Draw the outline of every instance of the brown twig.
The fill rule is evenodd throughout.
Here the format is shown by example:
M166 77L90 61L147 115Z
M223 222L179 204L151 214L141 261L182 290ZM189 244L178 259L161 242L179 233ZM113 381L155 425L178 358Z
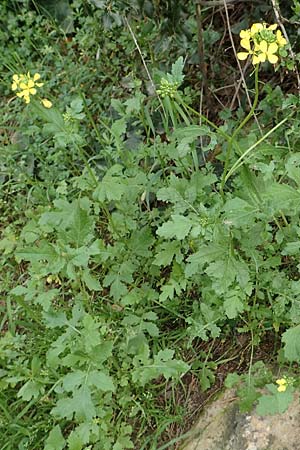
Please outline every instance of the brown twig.
M271 0L271 1L276 19L280 27L285 38L289 45L289 50L290 56L293 60L295 64L295 73L297 78L298 90L299 92L300 90L300 77L296 62L295 53L294 53L288 37L287 33L283 24L283 18L278 4L275 0Z
M222 0L195 0L195 3L204 6L212 7L216 6L220 6L224 5L224 1ZM252 1L252 2L255 0L226 0L226 4L228 5L234 3L240 3Z

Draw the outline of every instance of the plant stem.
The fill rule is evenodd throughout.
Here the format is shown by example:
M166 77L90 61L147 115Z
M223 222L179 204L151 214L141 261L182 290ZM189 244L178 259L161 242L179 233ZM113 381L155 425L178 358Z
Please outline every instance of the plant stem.
M259 92L258 79L259 63L255 67L255 95L253 103L251 108L248 114L240 124L234 131L229 141L228 149L226 155L225 163L221 181L220 190L222 196L224 199L224 188L226 181L226 176L228 171L228 167L230 163L230 159L233 145L235 138L239 132L247 123L253 115L258 103Z

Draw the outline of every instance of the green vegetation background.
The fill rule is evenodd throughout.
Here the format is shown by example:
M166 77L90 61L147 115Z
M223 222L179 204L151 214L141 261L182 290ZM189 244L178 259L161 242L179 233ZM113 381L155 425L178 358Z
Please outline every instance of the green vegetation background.
M253 72L251 64L244 69L248 89L237 83L241 77L228 32L229 28L238 49L240 30L262 21L274 23L276 16L272 3L262 2L213 7L204 1L200 11L193 1L117 1L94 0L4 1L0 2L2 122L0 129L1 287L0 314L0 450L68 450L179 449L206 396L223 385L238 387L243 411L255 404L261 414L285 411L298 384L297 371L300 355L300 219L299 93L297 85L299 1L279 5L292 50L275 68L267 63L261 66L257 114L232 138L249 111L246 93L253 99ZM47 110L34 100L26 105L10 91L13 73L41 73L43 95L51 100L54 108ZM287 390L279 393L274 380L287 376ZM165 89L167 84L167 95L158 95L157 89ZM265 385L269 394L261 393Z

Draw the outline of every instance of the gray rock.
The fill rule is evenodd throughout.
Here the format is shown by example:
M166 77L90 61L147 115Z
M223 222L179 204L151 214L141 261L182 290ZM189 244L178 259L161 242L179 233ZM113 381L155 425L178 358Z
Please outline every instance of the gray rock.
M236 396L234 390L227 390L217 399L207 406L194 429L195 437L184 446L184 450L300 450L300 409L299 396L295 395L294 401L289 408L284 414L278 414L270 416L260 416L256 414L254 409L251 413L243 414L239 412Z

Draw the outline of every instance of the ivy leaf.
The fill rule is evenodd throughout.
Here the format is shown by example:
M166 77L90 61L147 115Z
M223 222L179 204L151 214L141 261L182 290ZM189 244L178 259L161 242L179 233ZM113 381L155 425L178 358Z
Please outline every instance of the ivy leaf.
M282 340L285 344L284 350L284 354L288 361L295 361L299 362L300 360L300 324L290 329L289 329L283 333L282 338Z
M181 215L174 214L169 221L165 223L160 227L158 228L157 233L159 236L167 238L173 238L175 237L180 240L184 239L188 235L193 223L189 218Z
M65 446L65 440L63 436L59 425L56 425L50 432L48 437L45 443L44 450L62 450Z

